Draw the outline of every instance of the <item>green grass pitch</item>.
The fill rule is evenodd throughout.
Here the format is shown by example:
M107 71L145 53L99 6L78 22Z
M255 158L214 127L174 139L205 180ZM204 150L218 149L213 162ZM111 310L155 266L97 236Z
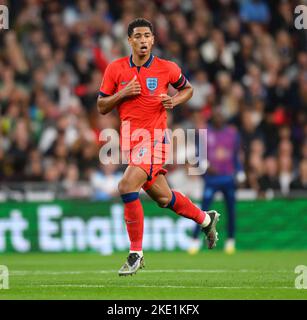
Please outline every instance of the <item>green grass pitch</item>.
M147 252L145 256L146 268L133 276L119 277L117 271L126 258L127 253L117 253L110 256L101 256L95 253L69 254L6 254L0 256L0 265L6 265L9 269L9 289L0 289L0 299L163 299L280 299L307 299L307 289L295 289L295 278L299 275L294 272L296 265L307 265L307 252L303 251L297 252L266 251L238 252L231 256L227 255L220 251L204 251L192 257L182 252L165 252L161 253Z

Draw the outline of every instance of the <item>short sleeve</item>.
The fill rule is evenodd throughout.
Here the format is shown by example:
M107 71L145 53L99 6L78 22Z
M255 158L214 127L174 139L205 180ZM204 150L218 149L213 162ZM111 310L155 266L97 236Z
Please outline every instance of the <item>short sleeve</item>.
M107 67L104 74L100 88L99 93L100 96L106 96L113 95L115 92L117 85L115 79L114 64L110 63Z
M172 86L176 89L179 90L184 88L186 84L187 81L185 77L182 73L180 68L176 63L172 62L170 62L169 66L170 70L169 75L169 81Z

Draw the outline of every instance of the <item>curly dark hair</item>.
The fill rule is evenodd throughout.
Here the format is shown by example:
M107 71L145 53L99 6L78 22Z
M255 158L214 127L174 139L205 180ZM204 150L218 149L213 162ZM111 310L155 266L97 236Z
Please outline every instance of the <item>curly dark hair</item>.
M137 18L129 23L128 28L128 35L130 38L133 33L134 28L139 27L148 27L151 31L153 34L153 26L151 22L143 18Z

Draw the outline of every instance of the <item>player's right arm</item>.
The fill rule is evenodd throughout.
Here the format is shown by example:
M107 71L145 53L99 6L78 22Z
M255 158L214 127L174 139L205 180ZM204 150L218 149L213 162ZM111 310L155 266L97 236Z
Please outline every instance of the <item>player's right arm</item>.
M125 99L141 94L141 88L140 84L137 80L137 78L135 75L133 78L123 89L115 93L117 86L116 80L114 78L114 70L112 73L112 63L107 68L105 72L103 80L101 85L100 90L99 96L97 100L97 108L100 114L106 114L111 111Z

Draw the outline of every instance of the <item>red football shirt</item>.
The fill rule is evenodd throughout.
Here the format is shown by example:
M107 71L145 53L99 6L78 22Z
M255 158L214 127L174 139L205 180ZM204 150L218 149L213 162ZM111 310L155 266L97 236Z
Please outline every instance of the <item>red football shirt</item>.
M165 108L162 104L160 95L167 93L169 84L179 90L185 86L186 82L186 78L182 75L181 70L174 62L168 61L151 55L147 62L142 67L136 67L132 60L132 56L119 59L114 61L107 66L100 89L100 96L107 96L112 95L124 88L133 78L136 74L137 79L141 86L141 94L137 96L129 98L117 106L122 125L121 132L123 132L124 126L129 123L130 127L130 149L138 142L131 141L131 136L136 129L146 129L150 134L151 141L154 141L154 129L161 129L163 130L167 128L167 116ZM123 141L128 137L122 137Z

